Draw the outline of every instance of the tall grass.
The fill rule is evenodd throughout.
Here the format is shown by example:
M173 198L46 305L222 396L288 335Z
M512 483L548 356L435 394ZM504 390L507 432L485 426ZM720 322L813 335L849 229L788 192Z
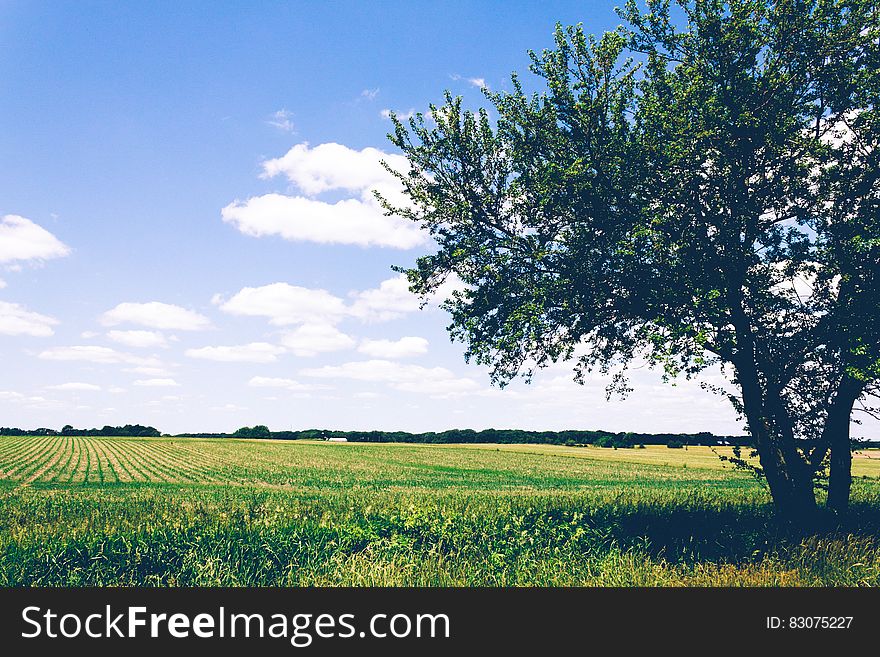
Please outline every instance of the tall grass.
M95 464L94 476L58 477L49 466L43 479L30 478L47 465L30 464L23 475L0 479L0 586L369 586L855 586L880 584L880 486L874 476L856 479L854 511L844 522L829 517L821 531L797 532L775 520L765 491L743 473L723 469L701 451L457 448L453 447L284 445L238 441L176 445L162 440L141 442L87 445L93 455L110 454L110 462L140 473L140 481L113 481L106 463L97 477L98 458L61 458L47 450L46 463L70 463L71 473L85 473ZM204 471L204 484L195 480L198 467Z
M487 493L441 493L365 492L300 495L264 490L133 487L114 491L12 490L0 495L0 584L7 586L291 586L314 585L449 586L520 586L877 585L880 581L880 514L875 503L858 502L851 522L812 536L801 536L776 523L766 503L715 499L710 495L693 495L686 502L667 492L648 500L642 491L631 497L617 492L506 496Z

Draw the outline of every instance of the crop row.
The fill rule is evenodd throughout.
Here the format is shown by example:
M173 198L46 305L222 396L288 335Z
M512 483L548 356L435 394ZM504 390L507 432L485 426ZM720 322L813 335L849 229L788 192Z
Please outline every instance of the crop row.
M23 437L0 437L0 479L26 484L86 484L143 482L166 483L220 483L236 480L235 471L228 461L204 449L171 441L145 441L137 439L119 438L57 436Z

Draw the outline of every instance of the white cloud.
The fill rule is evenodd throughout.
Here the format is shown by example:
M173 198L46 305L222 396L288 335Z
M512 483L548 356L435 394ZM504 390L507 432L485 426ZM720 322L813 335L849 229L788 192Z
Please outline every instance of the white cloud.
M284 132L293 133L295 132L295 126L292 121L293 113L285 109L281 109L273 113L270 119L266 123L270 126L274 127Z
M157 377L162 377L170 375L168 369L164 367L146 366L137 366L139 367L123 368L123 371L127 372L147 375Z
M45 337L53 335L54 331L51 327L58 324L57 320L51 317L27 310L20 304L0 301L0 334L11 335L26 335L38 337Z
M400 391L423 394L429 395L433 397L442 398L452 397L467 394L472 394L480 390L480 385L472 379L468 378L456 378L452 379L431 379L419 381L405 381L391 386Z
M100 391L102 388L98 385L80 382L69 382L69 383L47 386L48 389L63 391Z
M145 387L178 387L180 384L173 379L169 378L153 378L155 379L138 380L134 381L134 385Z
M225 312L236 315L267 317L272 325L282 326L296 324L315 325L286 334L284 343L292 349L315 353L353 347L349 337L329 328L347 317L353 317L366 322L381 322L399 318L420 308L420 298L409 291L406 276L400 275L381 282L378 287L351 293L351 304L323 289L311 289L279 282L257 287L245 287L227 300L219 294L214 295L212 302ZM455 290L464 288L457 280L448 280L428 300L428 305L435 307ZM309 346L309 342L316 344L324 337L327 348L318 349Z
M154 301L145 303L121 303L101 316L100 320L103 324L111 326L126 323L138 324L158 329L199 330L210 328L211 324L208 318L196 312L174 305Z
M357 351L376 358L385 359L393 359L409 357L426 353L428 348L428 342L425 338L411 336L407 336L395 341L383 339L378 340L366 339L362 341Z
M208 346L200 348L189 349L185 351L186 356L193 358L223 362L240 362L263 363L276 361L278 355L284 352L283 348L272 344L259 342L240 345L216 346Z
M281 341L283 345L291 350L295 355L303 357L313 356L322 353L337 351L352 348L355 344L354 339L328 324L304 324L283 336Z
M0 279L0 289L3 289L7 287L7 283L2 279Z
M479 77L470 77L462 76L458 74L454 74L449 77L456 81L463 80L472 86L482 89L483 88L488 88L485 78Z
M91 339L96 337L100 334L94 331L86 330L88 331L83 331L80 335L81 338L86 339Z
M332 204L300 196L290 196L274 193L264 195L251 198L244 202L235 202L223 208L221 214L224 221L231 223L244 234L256 237L277 235L290 241L307 241L325 244L347 244L361 246L379 246L406 249L421 245L426 237L414 223L396 216L385 216L384 212L375 199L344 199Z
M419 310L422 302L418 296L409 291L409 284L405 275L401 274L393 278L387 279L381 282L378 288L369 289L354 294L354 301L350 308L350 314L365 321L386 321L399 318L406 314ZM456 278L450 277L427 300L429 306L437 306L443 301L452 296L454 290L463 290L465 286Z
M397 110L393 110L386 108L381 110L379 114L382 119L390 119L393 113L400 121L408 121L415 116L415 109L411 107L408 111Z
M326 389L330 386L309 384L304 384L291 379L270 377L255 376L248 381L248 386L252 387L275 388L279 388L296 392L301 392L319 389Z
M440 367L430 368L416 365L404 364L386 360L370 360L349 362L336 366L328 366L301 370L302 375L320 378L345 379L369 382L379 382L386 383L396 390L428 394L434 396L446 397L475 391L481 387L472 379L458 377L448 369Z
M28 219L17 215L5 215L0 221L0 264L17 260L43 260L65 256L70 253L70 249L60 241L51 233Z
M21 400L25 397L20 393L12 391L0 391L0 401L17 401Z
M383 160L400 172L410 170L406 157L370 148L357 151L336 143L327 143L311 148L304 142L293 147L283 157L267 160L263 166L263 177L268 179L282 174L301 191L303 195L287 195L271 193L231 203L221 210L223 220L236 226L241 232L253 236L278 235L288 240L389 247L405 249L417 246L426 241L426 234L412 222L395 216L386 216L373 194L374 189L396 203L405 203L398 181L380 164ZM331 203L313 198L327 191L344 191L354 196Z
M405 276L401 275L381 282L378 288L370 289L356 293L351 309L353 315L364 320L375 321L385 321L398 318L408 313L418 310L420 306L420 299L408 289L409 285Z
M304 323L334 323L346 315L346 308L343 300L322 289L310 289L279 282L255 288L245 287L226 302L220 297L215 297L214 301L225 312L238 315L267 317L272 324L281 325Z
M84 361L102 364L115 364L119 363L150 367L160 367L161 363L158 359L150 357L141 357L126 353L117 351L111 348L92 345L78 345L74 346L52 348L42 352L37 356L42 359L62 361Z
M167 342L165 336L161 333L156 331L138 330L112 330L107 333L107 337L116 342L132 347L140 348L161 347L167 347Z
M87 409L87 406L73 406L67 403L52 399L47 399L41 396L25 396L18 393L9 393L7 396L0 392L0 400L5 399L13 403L22 404L24 408L42 411L49 410L74 409L78 410Z
M234 412L241 411L245 411L249 408L239 405L230 403L220 406L213 406L208 410L215 411L230 411Z
M380 91L379 87L372 89L365 89L361 92L360 97L371 101L375 99L378 95Z
M314 196L326 191L341 190L360 193L377 187L396 186L396 180L380 163L384 160L397 171L409 171L409 162L403 155L386 153L373 147L357 151L336 143L325 143L312 148L305 142L294 146L282 157L265 161L262 175L267 178L283 175L306 195Z

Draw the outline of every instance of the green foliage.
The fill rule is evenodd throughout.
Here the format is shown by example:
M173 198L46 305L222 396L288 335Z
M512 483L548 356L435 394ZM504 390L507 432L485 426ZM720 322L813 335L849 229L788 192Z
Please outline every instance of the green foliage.
M236 437L251 438L271 438L272 434L266 425L256 425L252 427L242 427L235 431L232 435Z
M439 247L406 271L413 292L428 295L453 276L465 285L443 304L451 315L450 334L466 345L465 358L490 366L492 379L500 385L558 360L573 360L577 380L593 369L613 375L609 391L627 392L626 366L638 358L662 369L666 377L695 375L711 365L723 364L737 390L720 388L746 420L775 501L791 513L807 513L814 505L813 478L821 476L830 451L830 482L839 511L849 496L849 417L856 399L875 390L880 376L880 120L880 21L874 0L676 0L679 18L674 19L670 0L629 1L620 12L627 25L598 38L579 27L556 27L555 48L531 54L531 69L546 89L530 96L515 75L509 92L485 92L493 112L469 110L455 97L404 124L395 119L391 141L407 156L411 170L396 172L410 202L405 208L385 203L388 211L417 222L431 233Z
M601 435L593 441L593 445L599 447L610 447L615 449L620 448L628 448L633 447L633 434L619 434L617 435ZM671 443L677 439L668 439Z
M0 435L54 435L58 434L68 436L114 436L137 437L158 437L162 434L155 427L136 424L127 424L123 426L112 426L106 425L100 429L77 429L68 424L63 427L60 432L50 429L23 430L14 428L0 428Z

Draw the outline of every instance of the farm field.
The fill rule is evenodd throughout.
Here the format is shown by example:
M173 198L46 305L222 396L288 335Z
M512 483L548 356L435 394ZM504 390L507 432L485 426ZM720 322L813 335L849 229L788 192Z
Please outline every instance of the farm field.
M766 492L750 475L726 466L710 448L605 449L535 445L438 445L290 442L256 440L45 436L0 438L0 586L144 585L149 586L292 586L315 585L513 586L880 585L880 453L860 453L854 461L855 502L851 519L811 536L795 535L774 521Z

